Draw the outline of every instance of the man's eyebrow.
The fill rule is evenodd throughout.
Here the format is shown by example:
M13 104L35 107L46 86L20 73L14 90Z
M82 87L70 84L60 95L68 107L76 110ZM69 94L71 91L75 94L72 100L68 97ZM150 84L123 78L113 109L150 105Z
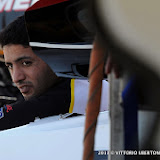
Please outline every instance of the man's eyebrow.
M23 56L18 58L13 62L17 62L27 59L32 60L32 58L28 56ZM5 62L5 65L11 65L13 63L9 62Z
M5 62L6 67L7 66L12 64L13 63L7 62Z
M28 56L23 56L18 58L14 61L17 62L18 62L22 60L28 59L32 60L32 58Z

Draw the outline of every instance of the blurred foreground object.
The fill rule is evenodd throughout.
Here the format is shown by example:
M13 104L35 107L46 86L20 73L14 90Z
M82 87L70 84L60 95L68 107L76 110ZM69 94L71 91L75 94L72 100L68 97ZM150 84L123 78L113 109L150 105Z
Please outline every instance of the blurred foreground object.
M159 52L160 48L159 41L160 43L160 22L158 21L160 13L159 7L160 5L160 1L156 0L152 1L146 0L139 1L137 0L133 1L123 0L94 0L89 2L92 15L92 20L94 20L97 28L100 33L101 37L106 43L111 54L110 58L116 62L118 66L122 69L122 73L119 79L116 79L112 72L110 78L111 85L110 94L110 104L111 126L111 145L110 150L116 151L119 150L125 150L129 149L126 144L129 144L135 149L132 145L131 140L138 138L137 146L136 150L160 150L159 142L160 140L160 136L156 136L160 129L159 115L160 107L159 109L160 101L159 97L160 85L160 56ZM138 98L138 109L136 102L134 107L132 109L129 103L127 101L127 110L124 106L124 101L130 99L132 94L126 99L122 99L122 92L124 91L130 82L133 76L136 77L136 82L135 86L136 91L135 94ZM132 156L132 157L124 155L110 155L109 159L113 160L152 159L154 158L151 154L146 156ZM128 140L125 134L131 129L132 125L138 123L138 128L136 128L138 136ZM111 69L107 66L106 73L110 73ZM132 115L136 115L132 120ZM157 154L154 159L158 159ZM134 86L130 85L131 89Z
M94 9L97 19L96 19L98 26L100 30L103 34L102 38L106 39L109 45L113 50L113 54L119 55L118 58L122 57L121 59L125 61L126 65L130 63L125 60L129 60L126 58L132 59L137 63L147 68L153 72L160 76L160 66L159 59L160 61L160 56L159 52L160 48L159 41L160 43L160 32L159 30L160 26L160 22L158 21L160 13L159 7L160 1L156 0L151 1L147 0L140 0L142 1L134 0L136 1L118 0L113 1L111 0L94 0ZM134 63L130 66L137 67ZM119 52L115 53L115 51L116 50Z
M102 44L98 40L97 38L94 42L93 47L91 54L89 72L89 77L90 85L89 89L88 102L86 110L85 132L84 139L84 147L83 160L92 160L94 156L94 137L96 129L97 120L100 109L101 99L101 94L103 75L104 63L105 59L104 57L106 50L106 49L101 46Z

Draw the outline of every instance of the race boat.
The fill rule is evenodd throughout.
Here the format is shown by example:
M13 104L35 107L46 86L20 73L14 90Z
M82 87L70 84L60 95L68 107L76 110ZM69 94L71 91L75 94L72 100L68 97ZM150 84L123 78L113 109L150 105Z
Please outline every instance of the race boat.
M2 160L8 160L12 159L15 160L19 160L24 159L22 160L35 159L43 160L45 159L50 160L54 159L61 160L65 159L70 160L81 160L83 153L83 140L84 130L85 116L67 117L67 115L62 115L58 116L54 116L42 119L38 119L34 122L30 123L30 124L0 132L0 138L1 144L0 151ZM95 146L94 150L95 158L94 160L107 160L107 151L109 148L109 127L110 129L109 120L109 116L107 111L102 113L101 113L98 120L96 136L95 137Z

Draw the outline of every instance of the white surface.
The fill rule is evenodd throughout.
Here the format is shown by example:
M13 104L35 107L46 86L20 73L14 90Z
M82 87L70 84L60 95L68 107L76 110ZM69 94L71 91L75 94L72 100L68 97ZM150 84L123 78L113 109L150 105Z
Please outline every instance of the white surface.
M54 48L63 49L92 49L93 47L93 45L89 44L82 44L84 45L81 44L77 45L73 44L69 45L70 44L51 44L47 43L35 42L30 42L30 44L29 42L30 46L35 47L41 47L52 48L56 49Z
M80 80L76 79L75 81L74 79L74 104L73 113L85 114L86 112L86 108L88 101L89 84L89 81L87 80ZM101 112L106 111L108 110L109 106L109 85L108 81L104 80L102 82L102 88L101 101L100 110Z
M83 152L83 140L84 128L85 116L81 116L64 119L59 119L58 121L59 116L56 116L42 119L24 126L0 132L0 155L2 160L37 160L35 159L42 160L65 160L63 159L70 160L81 160ZM107 110L106 112L100 113L95 140L95 150L105 150L109 149L109 116Z

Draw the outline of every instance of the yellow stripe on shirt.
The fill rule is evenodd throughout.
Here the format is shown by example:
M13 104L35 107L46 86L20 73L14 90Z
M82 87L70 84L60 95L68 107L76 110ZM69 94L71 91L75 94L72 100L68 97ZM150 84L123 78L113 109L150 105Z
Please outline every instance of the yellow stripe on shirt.
M74 102L74 85L75 79L71 79L71 101L69 111L69 113L72 113L73 112Z

